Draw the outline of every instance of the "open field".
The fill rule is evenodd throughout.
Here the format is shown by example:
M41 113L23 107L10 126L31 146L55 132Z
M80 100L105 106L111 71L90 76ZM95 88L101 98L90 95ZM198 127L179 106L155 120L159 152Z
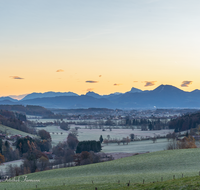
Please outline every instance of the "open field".
M103 131L100 129L86 129L85 126L78 126L80 125L76 126L81 128L79 129L78 130L78 138L80 141L87 140L99 140L100 135L104 136L103 137L103 138L107 138L108 134L112 139L120 139L128 137L131 137L129 136L131 133L135 134L136 138L147 137L153 137L158 135L163 136L165 136L169 133L171 133L175 130L162 130L146 131L142 131L139 129L133 129L135 130L129 129L112 129L112 131L108 130ZM55 134L53 135L58 135L57 139L58 138L60 137L60 141L61 141L65 138L62 138L60 134L62 131L63 135L66 135L70 132L68 131L63 130L58 126L51 125L53 126L41 127L37 127L37 130L39 130L43 129L47 131L52 134L53 132L59 134ZM71 125L71 129L72 129L77 125ZM54 136L52 137L56 138L56 136Z
M5 133L9 135L20 135L25 136L29 135L30 136L35 136L29 133L24 132L11 128L0 124L0 130L4 132L2 133Z
M108 134L112 139L120 139L128 137L130 138L130 134L134 133L133 134L137 137L135 138L148 137L153 137L156 135L165 136L169 133L171 133L174 131L172 130L166 130L148 131L141 131L141 129L133 129L135 130L129 129L112 129L112 131L109 130L103 131L100 129L78 129L78 138L81 140L99 140L100 135L104 136L103 137L103 138L107 138Z
M184 174L184 177L195 176L199 175L200 167L199 157L200 155L200 149L184 149L178 150L162 151L138 155L129 157L107 162L82 166L67 168L51 170L43 172L38 172L31 174L27 175L29 180L40 180L40 182L5 182L1 183L1 188L4 189L10 190L14 189L19 190L35 188L36 187L41 188L46 187L46 189L52 189L57 186L62 186L64 182L66 189L76 189L75 186L82 186L84 187L79 189L89 189L88 186L95 187L92 185L92 181L97 185L102 185L102 186L116 184L120 179L120 183L126 184L129 180L133 183L142 183L144 178L145 183L156 181L160 181L162 176L164 181L172 179L174 174L176 178L181 178L182 174ZM57 187L56 189L61 189Z
M168 143L167 139L159 139L155 142L157 143L154 143L150 140L141 141L137 141L131 142L127 145L119 144L121 145L115 144L117 143L113 143L106 145L107 144L102 144L102 151L106 153L124 152L127 153L137 153L150 152L161 151L166 149Z
M110 135L110 138L115 138L120 139L125 138L131 134L132 133L133 133L139 137L144 137L149 136L153 137L154 135L158 135L162 136L167 134L173 131L174 130L170 130L148 131L142 131L139 129L132 130L130 129L114 129L111 131L109 130L103 131L100 129L90 129L80 128L82 129L78 129L78 139L79 141L88 140L99 140L100 135L104 136L102 137L107 139L107 135ZM151 140L139 141L130 142L127 146L122 144L118 145L117 143L111 143L107 145L106 144L102 144L102 151L105 152L120 152L135 153L140 152L138 153L150 151L151 152L158 151L166 149L166 147L168 143L167 139L158 139L156 143L153 143ZM39 130L43 129L47 131L51 134L52 140L52 144L53 146L59 143L60 142L65 141L69 132L69 131L62 130L59 126L48 126L46 127L38 127L37 130ZM74 127L73 125L72 128Z

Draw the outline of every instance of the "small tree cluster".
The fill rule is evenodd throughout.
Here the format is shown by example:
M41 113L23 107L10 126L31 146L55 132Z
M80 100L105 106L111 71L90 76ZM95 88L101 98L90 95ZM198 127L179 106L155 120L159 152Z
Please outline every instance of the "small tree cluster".
M74 157L75 165L84 165L88 164L97 163L100 161L100 156L96 154L92 151L88 152L86 151L81 152L80 154L76 154Z
M59 160L59 163L66 163L73 162L74 151L71 149L69 147L67 142L62 142L64 143L59 143L57 146L53 147L53 154L56 156L55 159Z
M51 137L50 133L45 130L40 130L39 129L38 134L42 140L47 140L51 141Z
M78 144L76 151L76 153L80 153L84 151L89 151L87 152L92 151L97 152L101 151L101 145L100 141L80 141Z
M76 150L76 148L79 142L77 138L74 134L70 133L69 134L67 138L67 143L70 149L75 150Z
M61 121L63 122L59 123L61 129L68 131L70 128L70 127L67 122Z
M195 139L191 136L187 137L185 137L182 139L178 141L177 142L178 148L181 149L198 148L197 147L195 143Z
M196 144L195 143L195 139L191 136L187 136L189 137L184 137L183 139L176 141L178 140L174 139L170 141L169 142L167 146L167 150L178 149L186 149L193 148L197 148Z
M2 138L1 140L0 138L0 154L3 155L6 162L16 160L20 158L19 153L19 151L17 150L13 150L13 148L11 147L9 142L7 141L3 142Z

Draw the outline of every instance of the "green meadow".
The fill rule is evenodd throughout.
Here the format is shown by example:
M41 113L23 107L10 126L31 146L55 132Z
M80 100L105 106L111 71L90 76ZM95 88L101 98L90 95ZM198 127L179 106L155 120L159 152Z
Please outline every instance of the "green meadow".
M196 149L174 150L169 150L150 153L133 156L112 161L95 164L60 169L56 169L42 172L38 172L26 175L28 180L40 180L40 182L29 181L23 181L22 175L20 178L20 182L4 182L0 184L1 189L12 190L35 189L37 184L37 189L93 189L96 187L100 189L121 189L125 188L126 184L130 181L133 189L133 184L137 184L138 187L143 185L143 179L146 185L146 183L161 181L161 176L163 179L163 185L166 181L174 179L173 178L175 175L175 179L180 178L183 176L186 177L198 176L200 169L200 149ZM120 180L120 184L118 184L118 180Z

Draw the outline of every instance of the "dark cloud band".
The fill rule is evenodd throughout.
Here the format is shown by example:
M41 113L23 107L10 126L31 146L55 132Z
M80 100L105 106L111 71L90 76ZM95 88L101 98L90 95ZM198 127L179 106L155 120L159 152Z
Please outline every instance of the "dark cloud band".
M88 83L98 83L98 81L94 81L89 80L84 82Z

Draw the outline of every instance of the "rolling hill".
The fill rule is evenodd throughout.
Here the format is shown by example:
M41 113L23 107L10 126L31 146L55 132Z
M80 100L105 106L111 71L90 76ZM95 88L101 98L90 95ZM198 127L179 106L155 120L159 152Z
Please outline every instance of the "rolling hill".
M23 183L19 183L7 182L1 183L1 188L4 189L4 188L12 190L13 189L19 190L24 189L34 189L37 184L37 188L43 189L57 189L65 183L65 189L76 189L76 187L83 187L78 189L90 189L87 187L94 187L93 182L97 187L106 186L108 187L117 184L119 179L121 184L126 184L129 180L133 183L142 183L144 178L146 184L147 183L155 181L160 181L162 176L164 181L171 180L175 174L175 178L181 178L183 173L184 177L189 176L198 176L200 169L200 163L199 161L200 149L184 149L180 150L174 150L162 151L134 156L116 160L102 163L88 165L82 166L51 170L42 172L38 172L26 175L29 180L40 180L40 182Z

